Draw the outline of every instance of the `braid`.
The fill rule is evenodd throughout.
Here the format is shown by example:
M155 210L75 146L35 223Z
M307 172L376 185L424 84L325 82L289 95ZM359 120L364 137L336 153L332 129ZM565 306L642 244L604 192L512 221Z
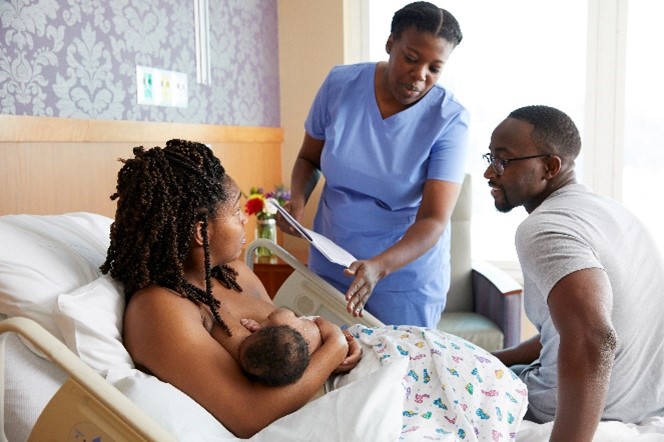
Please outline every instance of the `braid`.
M133 149L134 158L122 160L123 166L119 172L116 191L110 198L117 201L116 217L111 227L111 239L106 260L100 268L104 274L109 273L124 285L125 297L127 304L135 292L155 283L175 291L195 303L208 305L214 318L229 335L230 331L218 313L220 303L212 294L212 277L218 279L225 287L241 292L241 288L236 281L237 272L225 265L211 269L208 233L208 220L215 217L220 204L227 202L229 196L226 188L227 176L223 167L208 147L200 143L174 139L167 142L165 148L155 147L146 151L142 145ZM191 241L198 221L202 221L202 231L205 259L205 291L199 289L186 280L184 272L184 263L189 254Z
M212 295L212 288L211 275L209 251L209 240L207 232L207 219L204 219L201 227L203 239L205 270L205 286L206 288L203 301L208 306L213 305L217 308L211 308L213 316L230 337L232 333L228 327L218 314L219 301Z
M212 276L221 282L226 288L241 292L242 290L238 283L236 281L237 271L229 266L225 265L219 267L219 266L212 269Z

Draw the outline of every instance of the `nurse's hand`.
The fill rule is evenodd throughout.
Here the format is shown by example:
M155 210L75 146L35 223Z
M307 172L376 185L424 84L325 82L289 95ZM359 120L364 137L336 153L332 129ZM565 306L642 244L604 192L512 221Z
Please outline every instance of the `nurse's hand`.
M363 317L363 310L377 283L382 277L383 271L381 267L376 263L369 260L359 260L352 263L349 268L344 269L344 274L348 276L355 276L345 295L347 303L347 311L355 317Z
M294 218L295 218L299 223L304 214L304 204L297 201L289 201L283 206L290 214ZM281 214L277 212L276 219L278 227L285 233L292 235L292 236L301 237L299 233Z

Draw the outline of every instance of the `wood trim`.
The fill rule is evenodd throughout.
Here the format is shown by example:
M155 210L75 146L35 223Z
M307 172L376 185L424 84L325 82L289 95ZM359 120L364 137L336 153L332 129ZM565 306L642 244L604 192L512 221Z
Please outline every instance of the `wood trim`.
M173 138L195 140L209 144L226 169L245 193L253 186L269 189L283 183L281 175L281 146L283 139L283 129L277 128L100 120L86 120L45 117L0 115L0 215L15 213L50 214L79 211L88 211L112 217L115 211L115 202L109 199L117 180L117 173L122 164L117 159L131 157L133 146L164 146L166 141ZM248 240L253 239L254 217L250 217L246 227Z
M279 143L283 142L283 130L279 128L232 126L201 124L171 123L142 121L106 120L91 120L47 117L0 115L0 142L126 142L130 143L135 141L162 143L169 139L176 138L206 142Z

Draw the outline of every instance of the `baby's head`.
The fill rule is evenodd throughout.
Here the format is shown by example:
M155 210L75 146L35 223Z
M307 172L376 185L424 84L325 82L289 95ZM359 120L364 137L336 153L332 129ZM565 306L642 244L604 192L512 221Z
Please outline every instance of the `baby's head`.
M292 310L282 308L278 308L273 311L260 323L250 319L243 319L243 325L253 333L241 342L239 352L239 361L241 366L250 378L271 385L286 385L297 381L302 375L308 366L311 356L322 344L322 340L318 326L312 317L297 317Z
M308 366L310 359L309 343L305 339L300 332L288 325L267 325L254 332L242 341L239 352L240 364L244 371L250 378L271 386L281 386L291 384L299 380Z

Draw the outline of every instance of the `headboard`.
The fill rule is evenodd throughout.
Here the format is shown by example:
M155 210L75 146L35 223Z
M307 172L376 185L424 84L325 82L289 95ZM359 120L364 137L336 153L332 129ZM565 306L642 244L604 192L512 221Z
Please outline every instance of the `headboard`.
M281 148L283 133L282 128L272 128L170 123L72 119L64 118L0 115L0 215L24 213L37 214L53 214L81 211L93 212L113 218L116 204L108 198L114 191L120 163L117 159L132 157L132 147L142 145L146 147L164 146L168 139L179 138L209 144L226 169L246 194L253 185L270 189L281 182ZM251 217L246 227L248 240L252 240L255 220Z

